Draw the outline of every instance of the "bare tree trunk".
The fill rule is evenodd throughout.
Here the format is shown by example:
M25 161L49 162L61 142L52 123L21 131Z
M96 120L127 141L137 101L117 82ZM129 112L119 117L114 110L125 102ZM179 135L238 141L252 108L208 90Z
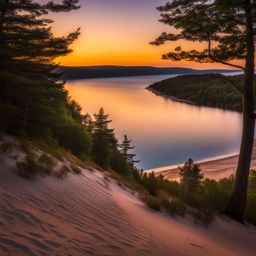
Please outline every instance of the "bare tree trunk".
M254 138L254 129L255 125L254 108L253 88L254 72L254 53L255 49L254 44L254 37L252 15L251 5L250 0L245 0L246 24L247 32L246 36L247 52L244 80L243 107L243 124L242 139L241 143L239 159L235 178L235 182L232 194L229 203L225 212L227 214L238 221L243 222L244 220L244 214L246 205L247 193L248 182L250 167Z

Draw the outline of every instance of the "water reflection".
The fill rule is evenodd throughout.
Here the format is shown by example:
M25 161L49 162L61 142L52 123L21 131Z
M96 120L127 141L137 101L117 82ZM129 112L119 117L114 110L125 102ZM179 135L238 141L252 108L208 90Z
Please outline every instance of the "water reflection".
M241 115L235 112L225 111L217 109L193 106L165 99L152 93L144 88L152 83L166 78L166 76L153 76L148 77L111 78L105 79L77 80L68 82L67 86L72 97L81 104L84 112L92 114L98 111L101 106L110 114L118 137L122 138L123 134L127 134L133 141L136 146L136 150L137 158L141 160L139 167L147 169L176 164L184 162L189 157L198 160L218 155L234 153L238 151L240 141L241 127Z

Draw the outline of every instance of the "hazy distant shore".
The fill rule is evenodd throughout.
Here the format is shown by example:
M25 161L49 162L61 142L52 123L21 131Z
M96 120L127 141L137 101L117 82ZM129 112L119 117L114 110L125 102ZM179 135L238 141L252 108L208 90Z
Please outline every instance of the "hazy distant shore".
M102 78L124 77L137 76L143 76L166 75L179 75L189 74L224 73L231 73L235 70L221 69L212 69L198 70L189 68L173 67L163 67L141 66L84 66L80 67L64 66L59 68L55 71L59 72L63 72L62 79L69 80L83 79Z

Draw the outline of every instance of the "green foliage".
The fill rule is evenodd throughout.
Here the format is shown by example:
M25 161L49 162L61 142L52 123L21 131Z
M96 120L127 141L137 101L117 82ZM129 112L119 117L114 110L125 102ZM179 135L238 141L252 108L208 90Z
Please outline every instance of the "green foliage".
M142 179L141 181L142 185L146 188L150 195L155 196L158 194L159 184L158 179L153 172L149 174L145 173L142 177Z
M24 160L16 163L18 170L18 174L22 177L28 179L34 180L38 172L38 167L35 154L28 152Z
M55 162L52 157L51 158L48 154L44 153L40 155L37 160L38 171L39 171L48 175L50 175L55 165Z
M123 155L117 150L113 150L115 151L112 151L110 163L111 169L116 172L123 176L127 177L132 175L131 168L129 164Z
M93 137L93 143L92 154L96 163L103 168L109 168L110 166L111 155L113 151L117 150L117 141L115 137L114 130L108 127L110 122L111 124L111 120L109 120L109 115L105 114L105 113L102 107L98 113L94 115L95 120L93 123L93 129L92 133Z
M192 194L194 193L198 190L200 189L201 182L203 178L203 175L201 174L201 170L199 167L199 165L194 163L192 159L189 159L184 165L183 167L179 167L181 180L180 179L180 183L182 191L182 195L184 199L184 201L187 201L187 198L190 192Z
M202 75L185 75L172 78L161 81L149 86L149 89L153 90L160 94L189 102L201 106L206 106L237 111L242 111L242 98L239 92L227 81L217 75L211 74L206 74ZM243 81L243 76L232 76L228 78L236 83L240 87L242 87ZM255 97L256 95L256 89L255 91Z
M160 211L161 209L161 204L158 198L156 197L154 197L149 195L145 197L144 200L147 206L152 209L156 211Z
M226 214L243 223L247 191L247 181L249 174L249 165L251 158L254 134L254 106L255 104L253 94L254 94L255 58L255 40L256 30L254 29L256 24L255 5L254 1L223 1L215 0L211 1L203 0L196 1L180 0L173 0L157 8L161 14L161 22L171 27L171 33L162 33L152 44L157 45L161 45L169 41L178 41L182 40L201 43L201 46L196 49L183 50L179 44L169 52L163 55L163 59L178 61L184 60L202 63L219 63L244 70L244 82L242 88L235 82L226 77L222 76L222 79L228 80L230 84L243 95L243 133L240 154L236 175L236 181L228 204L225 211ZM201 91L202 95L198 99L199 103L201 97L206 101L205 91ZM243 60L239 63L233 63L234 60ZM222 102L229 100L225 99ZM237 106L232 107L237 108Z
M78 0L66 0L59 4L55 4L53 1L41 3L33 0L29 1L17 0L2 0L0 5L1 11L0 34L0 62L1 68L13 71L14 69L18 73L31 76L30 71L34 77L39 76L47 76L54 77L54 74L50 74L56 65L53 62L55 58L61 56L69 54L71 52L70 45L79 35L79 29L65 37L55 37L49 25L54 21L44 16L51 12L55 13L62 12L68 12L79 8L78 4Z
M26 154L25 159L16 163L18 169L18 173L21 177L29 179L35 179L37 175L43 175L45 174L50 175L52 172L55 165L55 162L52 157L45 153L40 154L42 155L37 155L31 151L30 150L26 152Z
M0 64L1 68L0 75L0 131L7 132L23 136L29 134L30 137L41 137L48 141L55 140L60 145L78 155L89 154L91 147L91 138L84 125L84 117L81 113L81 108L78 103L70 99L68 93L64 87L64 83L59 81L60 74L55 71L57 66L54 62L54 58L65 55L71 52L70 46L79 35L79 29L65 37L55 37L52 32L49 26L53 21L44 17L44 16L51 12L67 12L79 8L78 4L78 0L68 0L56 5L54 2L44 3L39 3L32 0L30 1L8 1L4 0L0 3L2 12L0 26Z
M123 155L128 163L133 167L135 163L141 162L137 160L134 160L135 154L130 153L129 151L135 148L134 146L131 146L131 140L129 140L127 135L124 135L124 138L121 144L119 145L120 151Z
M200 63L215 62L230 65L234 67L242 68L241 66L230 63L231 60L238 59L245 59L247 47L246 42L246 17L248 14L248 3L239 1L195 1L173 0L157 8L161 14L160 22L165 24L171 27L171 33L163 33L151 44L156 45L161 45L169 41L176 41L185 40L193 42L196 41L201 43L202 45L201 49L183 50L179 44L171 51L163 55L163 59L169 59L173 61L178 61L182 60L199 62ZM250 22L255 22L255 17L254 20Z
M248 222L254 224L252 225L256 225L256 172L255 170L251 170L249 179L248 194L246 211L245 213L246 219Z
M67 149L70 149L74 154L78 155L89 154L91 149L92 144L92 140L91 136L85 128L85 127L78 123L73 120L66 120L63 125L62 125L58 131L58 135L57 139L59 142L60 146L62 146Z
M160 202L160 204L166 212L172 216L178 215L181 216L185 216L187 212L187 208L185 204L178 198L174 197L169 194L165 192L161 192L158 197Z

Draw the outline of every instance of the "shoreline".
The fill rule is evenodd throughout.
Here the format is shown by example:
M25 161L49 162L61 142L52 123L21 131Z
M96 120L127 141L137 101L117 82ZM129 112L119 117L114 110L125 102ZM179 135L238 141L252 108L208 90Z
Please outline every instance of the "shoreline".
M228 177L233 174L235 174L237 164L238 160L238 154L234 154L236 155L223 156L219 156L221 157L214 159L204 160L197 162L199 164L203 174L204 174L205 178L209 178L219 180L219 179ZM179 165L174 165L172 166L162 167L149 170L146 170L146 172L153 172L158 175L163 175L166 179L171 180L179 180L179 171L178 166L181 166ZM255 138L254 143L251 163L251 169L256 168L256 140Z
M157 96L161 96L170 100L182 103L185 103L190 105L199 106L200 108L200 105L198 105L194 102L190 101L177 98L176 97L165 94L154 89L149 86L144 89L146 89L153 93Z
M158 91L150 87L152 85L150 85L145 88L145 89L153 93L157 96L163 97L163 98L176 102L183 103L198 107L211 108L217 109L225 111L229 111L238 113L242 114L242 112L234 110L228 109L217 107L210 106L197 104L197 103L192 101L186 100L181 99Z

